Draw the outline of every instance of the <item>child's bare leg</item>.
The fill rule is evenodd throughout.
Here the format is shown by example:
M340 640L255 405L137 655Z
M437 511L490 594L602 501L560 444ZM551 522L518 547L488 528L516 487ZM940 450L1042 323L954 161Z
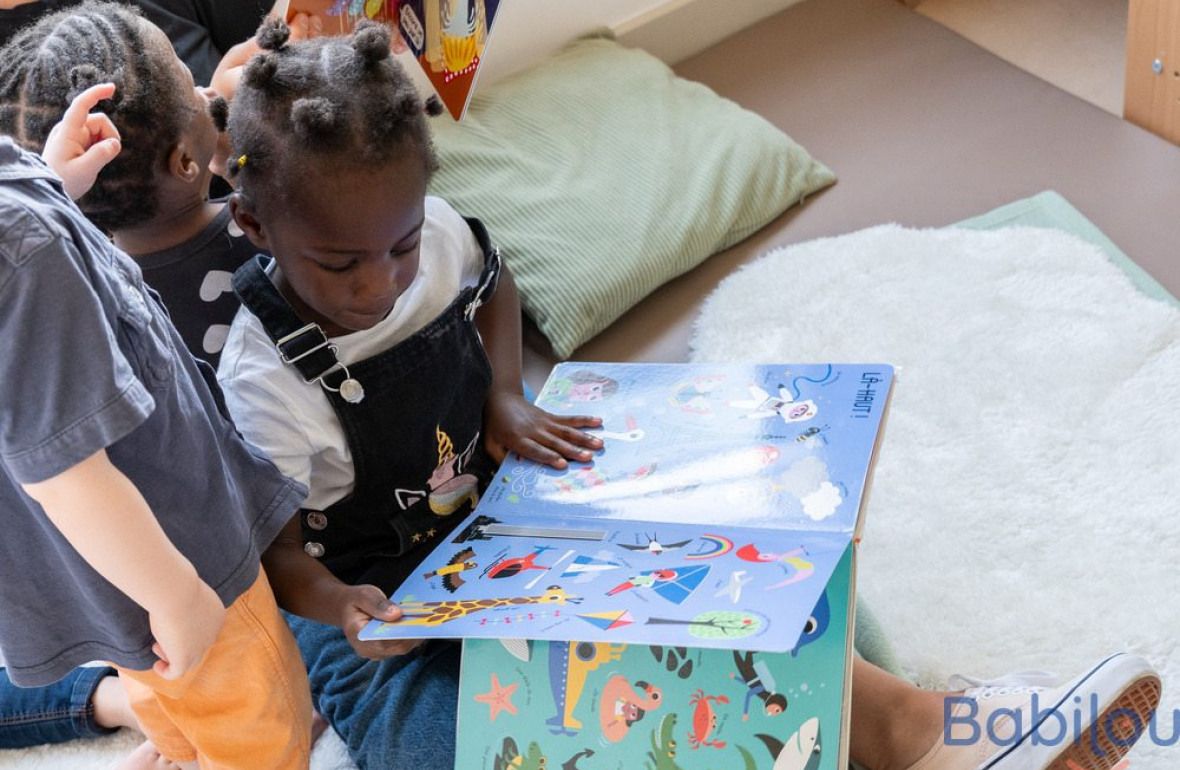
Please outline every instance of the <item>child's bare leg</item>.
M138 723L131 708L125 691L117 675L112 675L103 678L96 688L91 700L94 710L95 721L101 726L107 728L118 728L127 727L138 729Z
M876 667L860 658L855 656L852 677L850 746L851 757L856 763L871 770L901 770L909 767L922 758L941 737L944 697L950 694L923 690Z
M90 700L94 708L95 720L99 725L109 728L121 728L125 727L140 730L138 722L130 705L128 697L120 679L116 674L102 679ZM198 763L175 763L164 758L150 741L144 741L130 755L115 766L115 770L198 770Z

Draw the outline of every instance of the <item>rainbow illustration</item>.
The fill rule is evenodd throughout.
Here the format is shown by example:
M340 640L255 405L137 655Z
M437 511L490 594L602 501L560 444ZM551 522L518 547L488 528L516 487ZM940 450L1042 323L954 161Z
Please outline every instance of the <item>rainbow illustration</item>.
M683 558L691 560L700 560L716 558L730 552L734 547L733 541L721 535L705 534L700 537L704 549L692 554L685 554Z

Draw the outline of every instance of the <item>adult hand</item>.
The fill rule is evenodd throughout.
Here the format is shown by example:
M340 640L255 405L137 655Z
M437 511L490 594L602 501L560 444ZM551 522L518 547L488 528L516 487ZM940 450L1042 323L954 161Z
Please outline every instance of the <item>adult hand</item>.
M374 585L359 585L344 587L341 605L341 626L350 644L359 656L373 661L408 653L421 644L422 639L361 641L358 637L363 628L372 620L395 622L402 617L401 610L386 598L381 589Z
M177 595L167 608L149 613L150 626L156 642L153 646L153 651L159 659L153 666L153 671L164 679L173 680L179 678L199 664L218 636L225 621L226 610L217 594L195 574L185 595Z
M485 446L495 461L500 462L509 450L522 456L558 469L567 468L567 460L589 462L595 452L603 448L603 440L583 432L581 428L599 428L602 424L601 418L583 415L569 416L551 414L527 402L521 394L506 391L490 393L485 408Z
M118 130L105 114L90 112L101 101L115 95L115 84L107 83L90 87L77 96L67 108L60 122L53 127L46 140L42 153L43 159L63 181L65 192L74 200L83 196L94 184L100 171L117 156L121 149Z

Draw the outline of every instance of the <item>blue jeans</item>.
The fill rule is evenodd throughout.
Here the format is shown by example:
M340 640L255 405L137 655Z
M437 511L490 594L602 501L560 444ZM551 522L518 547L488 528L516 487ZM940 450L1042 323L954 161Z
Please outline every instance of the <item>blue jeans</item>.
M431 640L407 655L376 661L365 660L357 655L340 629L284 613L298 644L308 671L314 705L346 742L352 759L363 770L448 770L454 766L460 649L458 642Z
M116 674L113 669L105 667L76 669L61 680L51 685L33 688L21 688L14 685L8 677L6 669L0 668L0 748L13 749L105 735L116 731L98 725L95 721L92 697L102 679Z

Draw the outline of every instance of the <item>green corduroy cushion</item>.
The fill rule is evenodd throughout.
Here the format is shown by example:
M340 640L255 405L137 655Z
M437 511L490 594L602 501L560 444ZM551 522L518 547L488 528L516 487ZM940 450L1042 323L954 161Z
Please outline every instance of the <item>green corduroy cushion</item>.
M432 120L441 167L431 183L431 192L449 200L461 213L483 219L517 282L524 309L550 341L556 355L565 358L658 286L753 233L788 207L836 180L832 172L770 123L699 84L676 77L667 66L645 52L625 48L607 37L579 39L536 68L478 91L462 123Z

